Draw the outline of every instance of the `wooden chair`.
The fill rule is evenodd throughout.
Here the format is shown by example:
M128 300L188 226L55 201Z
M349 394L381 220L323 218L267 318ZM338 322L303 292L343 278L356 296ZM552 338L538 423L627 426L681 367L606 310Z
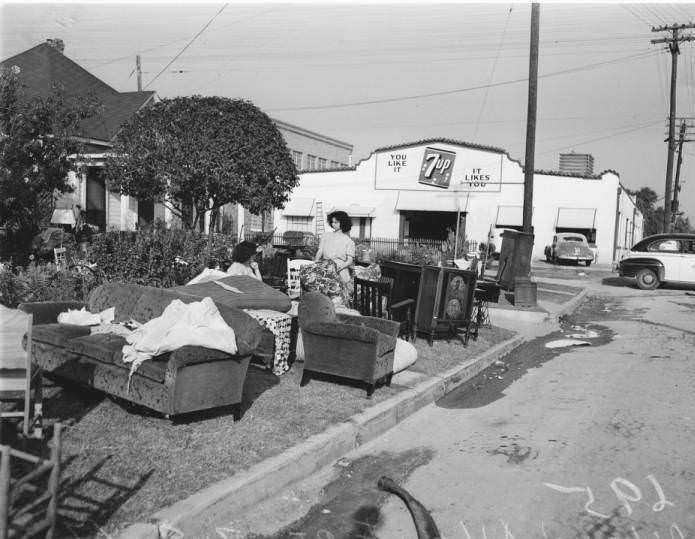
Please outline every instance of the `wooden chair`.
M39 536L49 539L53 537L55 529L60 478L61 438L61 425L57 422L54 427L54 434L51 444L50 457L46 459L5 446L0 446L0 539L26 539Z
M363 316L382 318L399 322L400 326L398 336L407 339L414 337L412 323L415 300L411 298L405 299L396 303L392 303L394 284L394 279L389 277L382 277L378 280L368 280L355 277L354 282L353 305Z
M39 368L32 369L32 335L33 317L30 313L26 318L26 349L23 355L24 368L0 368L0 400L23 401L23 410L0 412L0 418L22 418L22 434L27 437L31 428L34 427L33 435L41 438L42 374ZM11 357L3 357L4 361L11 362ZM12 354L5 351L3 356ZM32 399L34 412L32 419Z
M300 272L302 266L314 264L314 261L302 259L293 259L287 261L287 294L290 298L295 299L301 295Z
M54 254L54 261L59 270L63 270L63 271L67 269L67 262L66 247L53 248Z

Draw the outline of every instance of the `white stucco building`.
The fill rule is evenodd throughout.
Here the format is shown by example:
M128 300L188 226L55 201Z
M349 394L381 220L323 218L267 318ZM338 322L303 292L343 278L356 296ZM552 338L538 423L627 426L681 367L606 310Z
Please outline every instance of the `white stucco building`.
M430 139L413 143L377 149L370 156L353 167L341 170L304 172L285 209L276 211L275 220L279 232L290 230L321 231L325 215L335 209L346 210L353 218L352 236L356 237L415 238L445 239L447 226L455 230L457 214L461 216L461 228L467 239L482 242L498 228L521 229L524 186L524 172L520 162L512 159L503 149L444 139ZM599 263L609 263L619 259L622 252L642 237L643 219L633 200L625 191L616 172L609 170L586 177L561 172L535 171L532 221L535 237L533 258L543 257L544 246L550 243L555 232L572 231L584 233L597 250Z

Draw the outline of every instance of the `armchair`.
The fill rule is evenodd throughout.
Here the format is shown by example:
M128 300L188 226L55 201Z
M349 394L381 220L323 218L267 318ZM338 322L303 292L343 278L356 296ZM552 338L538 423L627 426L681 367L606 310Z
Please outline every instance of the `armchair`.
M300 386L306 385L314 372L362 381L367 385L367 397L370 398L378 382L383 381L386 385L390 385L393 372L394 352L400 324L391 320L361 316L340 315L336 314L333 302L326 296L317 292L304 293L299 304L298 321L303 340L304 352L304 368Z

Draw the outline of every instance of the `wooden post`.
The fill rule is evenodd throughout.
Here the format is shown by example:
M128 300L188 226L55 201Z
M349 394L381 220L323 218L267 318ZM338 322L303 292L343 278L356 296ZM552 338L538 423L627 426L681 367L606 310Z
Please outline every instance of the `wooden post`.
M533 190L535 147L535 142L537 107L537 87L538 69L539 35L540 4L535 1L532 5L531 22L531 36L529 68L526 145L524 175L523 232L531 234L532 232Z

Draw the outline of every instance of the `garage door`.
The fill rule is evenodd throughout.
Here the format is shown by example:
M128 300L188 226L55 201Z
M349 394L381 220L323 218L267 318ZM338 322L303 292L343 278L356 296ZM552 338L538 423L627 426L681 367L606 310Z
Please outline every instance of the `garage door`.
M594 229L595 227L596 208L560 208L559 207L556 228L585 229Z
M523 226L523 206L498 206L496 221L495 220L496 227L519 227Z

